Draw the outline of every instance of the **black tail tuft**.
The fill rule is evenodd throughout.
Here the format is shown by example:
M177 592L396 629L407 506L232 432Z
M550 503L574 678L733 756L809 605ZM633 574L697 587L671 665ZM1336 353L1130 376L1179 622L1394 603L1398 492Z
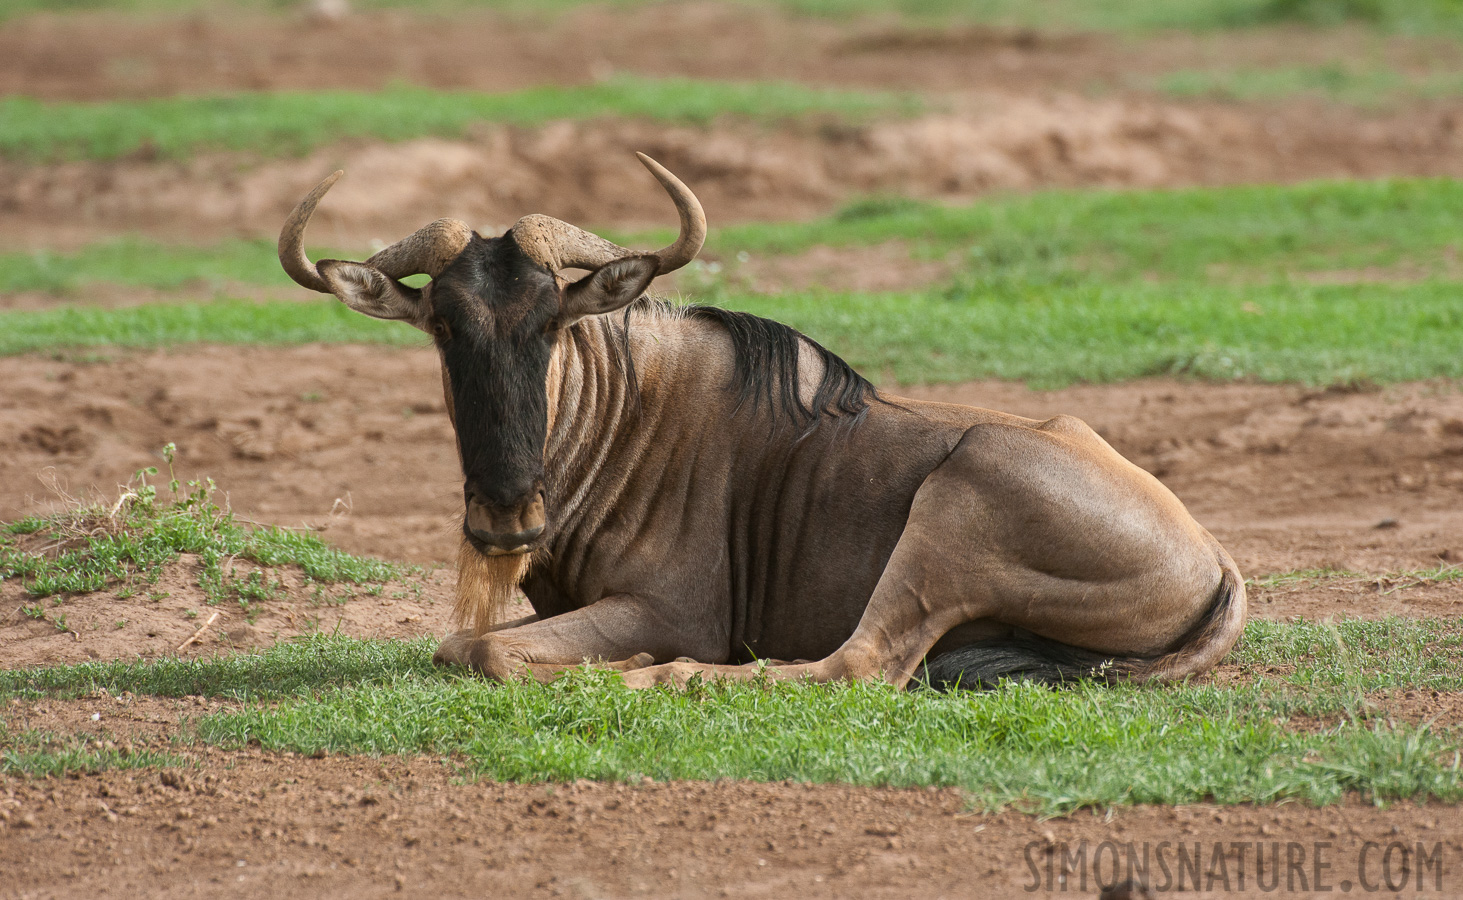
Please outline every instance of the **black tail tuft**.
M978 642L963 646L928 660L915 680L935 690L946 691L957 689L988 690L1005 680L1055 685L1083 680L1113 681L1125 674L1128 661L1028 634L996 641Z

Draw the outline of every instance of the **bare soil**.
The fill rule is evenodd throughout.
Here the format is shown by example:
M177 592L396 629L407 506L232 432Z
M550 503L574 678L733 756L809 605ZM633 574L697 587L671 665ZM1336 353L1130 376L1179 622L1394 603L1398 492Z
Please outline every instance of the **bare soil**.
M162 352L122 353L105 363L33 356L0 359L0 516L11 520L63 496L116 495L115 488L143 466L161 464L155 449L176 441L180 477L213 477L236 511L254 520L321 528L326 539L348 550L409 562L444 563L453 559L461 502L454 438L445 414L435 353L425 350L309 345L295 348L207 347ZM1463 563L1463 393L1449 383L1418 383L1379 389L1315 389L1293 386L1150 380L1120 385L1081 385L1048 392L997 382L893 389L911 396L979 405L1041 418L1064 412L1084 418L1125 455L1163 479L1233 553L1251 577L1315 568L1379 574ZM1297 596L1364 616L1405 609L1413 602L1434 610L1451 609L1453 589L1445 585L1400 586L1355 579L1316 590L1292 584L1272 593L1277 615L1293 614Z
M1162 841L1202 844L1206 872L1217 841L1230 853L1228 883L1208 881L1209 896L1268 895L1256 878L1255 850L1294 841L1305 851L1304 877L1279 884L1286 896L1327 896L1344 882L1364 891L1359 864L1367 842L1375 842L1364 883L1378 883L1382 849L1395 842L1441 857L1431 872L1414 860L1406 887L1426 871L1425 896L1457 896L1463 871L1463 813L1453 806L1399 804L1384 810L1357 802L1315 810L1303 806L1138 808L1044 820L1020 813L972 814L957 791L868 789L831 785L724 783L523 785L458 781L449 767L430 760L339 758L308 760L263 752L196 752L199 770L109 773L75 779L0 782L0 865L8 872L7 894L18 897L121 896L371 897L389 895L463 897L908 897L913 886L934 897L1021 896L1028 888L1095 898L1100 881L1111 879L1111 856L1095 874L1090 863L1104 840L1155 848ZM1247 887L1239 890L1236 869L1239 842L1246 842ZM1086 865L1072 863L1085 840ZM1315 882L1316 852L1325 866ZM1402 878L1399 852L1393 885Z
M155 584L117 585L107 590L34 599L14 579L0 584L0 668L16 668L106 660L169 657L192 658L247 651L304 635L324 633L369 638L406 638L445 633L453 598L454 574L440 569L408 574L385 584L309 584L296 567L264 568L239 560L227 561L225 568L241 579L256 571L273 587L274 598L241 603L213 602L199 586L199 561L188 554L166 568ZM523 600L521 616L532 612Z

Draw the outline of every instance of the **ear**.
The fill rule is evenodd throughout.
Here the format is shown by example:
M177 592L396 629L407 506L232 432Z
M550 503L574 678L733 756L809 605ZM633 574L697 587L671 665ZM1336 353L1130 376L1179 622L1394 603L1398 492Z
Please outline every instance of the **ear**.
M655 256L632 256L609 262L582 279L562 289L560 321L561 327L583 317L611 312L626 306L641 296L657 274L659 261Z
M336 260L322 260L317 263L318 271L333 293L352 310L374 318L403 321L416 327L423 328L421 290L401 285L371 266L356 262Z

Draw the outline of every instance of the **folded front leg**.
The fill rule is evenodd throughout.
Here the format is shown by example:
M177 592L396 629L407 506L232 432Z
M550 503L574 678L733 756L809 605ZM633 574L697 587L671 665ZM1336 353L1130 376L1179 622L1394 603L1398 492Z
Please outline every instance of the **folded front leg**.
M526 676L542 681L550 680L568 669L588 664L626 672L655 662L704 652L705 647L683 636L678 624L661 615L655 604L642 598L623 595L608 597L583 608L557 616L490 632L474 638L461 631L447 637L434 656L435 664L461 664L497 681Z

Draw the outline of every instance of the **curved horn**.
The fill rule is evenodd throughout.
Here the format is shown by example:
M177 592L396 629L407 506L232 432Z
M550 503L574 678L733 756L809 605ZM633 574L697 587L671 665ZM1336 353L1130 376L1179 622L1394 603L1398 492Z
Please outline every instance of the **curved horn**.
M473 230L465 223L457 219L443 218L433 222L372 256L365 262L395 281L410 275L424 273L435 279L463 251L473 236Z
M531 214L521 218L510 230L517 244L531 259L555 273L565 268L596 269L616 259L635 254L630 251L592 233L550 216L539 214Z
M592 233L549 216L536 214L523 217L510 229L517 243L534 260L554 272L564 268L596 269L616 259L637 254ZM697 198L678 178L644 153L636 153L639 159L670 195L676 206L680 220L680 234L673 244L653 254L658 260L657 276L682 267L694 259L704 243L707 228L704 212Z
M318 203L338 179L344 174L343 170L337 170L318 184L292 211L281 230L278 243L278 256L283 268L298 285L322 293L333 293L305 252L303 244L303 236L307 225Z
M697 198L677 177L644 153L636 152L637 156L642 163L661 184L671 197L676 207L680 222L680 232L676 241L671 245L655 253L659 260L658 275L666 274L684 266L696 257L704 243L707 231L705 214Z
M435 278L465 249L473 234L472 229L460 220L444 218L433 222L370 257L365 264L374 268L395 281L414 274L425 273ZM294 281L304 287L323 293L334 293L305 253L303 242L304 231L316 207L325 194L344 173L338 170L318 184L295 208L287 219L279 237L278 253L281 264Z

